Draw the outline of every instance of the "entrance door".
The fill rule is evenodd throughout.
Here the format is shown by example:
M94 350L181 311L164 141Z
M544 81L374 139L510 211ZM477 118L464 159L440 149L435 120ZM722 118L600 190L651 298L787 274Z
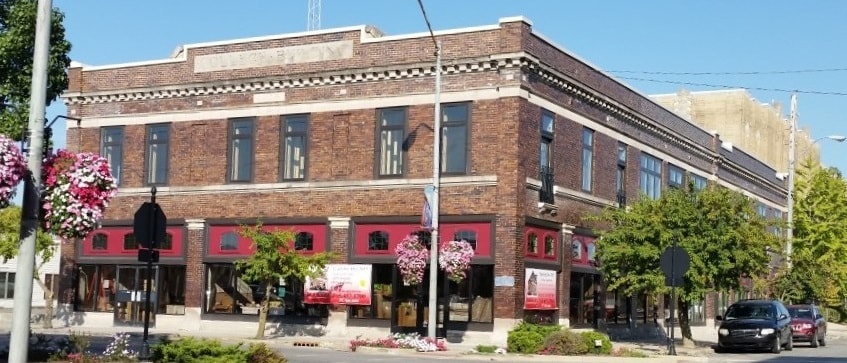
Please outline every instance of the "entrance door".
M147 278L147 266L118 266L116 280L116 306L114 318L114 324L120 326L143 326L144 320ZM150 327L155 326L155 315L157 308L157 295L156 286L158 286L158 267L154 266L152 272L152 284L150 309Z
M418 285L410 286L404 285L399 270L395 268L393 283L394 298L393 303L392 332L415 333L425 336L428 332L429 290L429 271L426 270L422 283ZM444 314L443 305L445 293L442 287L446 287L443 272L439 272L438 281L438 309L436 335L443 338L446 334L443 323Z

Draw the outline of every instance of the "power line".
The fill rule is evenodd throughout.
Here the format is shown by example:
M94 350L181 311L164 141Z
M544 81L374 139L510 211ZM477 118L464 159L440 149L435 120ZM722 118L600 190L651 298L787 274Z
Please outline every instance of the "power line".
M437 54L440 50L432 29L430 22L426 13L424 5L422 1L423 0L417 0L418 3L422 14L425 21L430 34L432 40L436 48L436 52Z
M798 90L775 88L751 87L747 86L729 85L690 82L676 81L652 79L647 78L629 77L618 77L616 78L627 80L661 83L708 87L730 89L743 89L763 91L781 92L790 93L824 95L843 96L847 96L847 92L834 92L826 91L804 90Z
M847 68L824 68L822 69L809 69L791 70L769 71L757 71L735 72L675 72L653 71L620 70L609 70L605 72L614 73L640 74L651 75L685 75L694 76L717 75L763 75L786 74L815 73L842 72L847 71Z

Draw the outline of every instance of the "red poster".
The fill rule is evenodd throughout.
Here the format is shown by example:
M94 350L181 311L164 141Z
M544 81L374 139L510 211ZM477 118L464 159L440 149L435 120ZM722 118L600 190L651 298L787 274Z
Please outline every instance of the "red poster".
M525 299L524 310L553 310L558 309L557 298L557 275L555 270L548 270L527 268L525 275Z

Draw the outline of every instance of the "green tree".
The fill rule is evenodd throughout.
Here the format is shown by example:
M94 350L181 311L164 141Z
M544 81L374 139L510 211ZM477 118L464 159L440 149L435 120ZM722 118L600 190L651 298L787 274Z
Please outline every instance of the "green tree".
M307 277L313 277L324 268L330 258L330 254L324 252L307 255L295 249L294 242L296 237L295 232L290 230L278 231L264 231L262 226L260 222L254 226L242 226L240 233L243 237L251 239L256 252L248 258L236 261L236 266L243 278L261 283L265 290L265 299L261 302L259 324L256 339L264 338L271 293L274 283L280 280L292 278L302 281Z
M706 292L739 288L741 278L761 275L769 270L770 257L768 250L779 250L779 239L768 231L773 222L757 215L753 200L737 192L711 184L703 190L695 190L693 185L680 189L672 188L664 192L660 199L653 200L643 196L628 208L609 208L597 216L589 217L602 221L609 229L601 232L597 252L601 270L605 274L609 290L616 290L628 295L644 292L656 294L669 292L659 265L661 253L675 243L687 251L691 260L690 268L684 277L683 285L677 291L678 318L684 341L689 344L693 343L687 311L692 302L701 300Z
M794 282L788 286L793 289L789 293L799 300L812 299L823 305L834 307L840 306L847 295L847 221L847 182L836 168L823 168L808 161L798 172L798 177L795 185L794 228L793 248L791 257L792 267L783 278L783 283Z
M17 206L11 206L0 210L0 259L5 263L18 255L20 236L21 208ZM57 250L57 245L52 236L39 229L37 234L36 243L36 253L40 259L40 263L36 264L36 268L34 272L34 279L45 292L46 307L45 318L43 323L45 328L52 328L53 310L53 298L55 293L41 278L39 270L49 261L52 259Z
M25 128L28 122L33 57L35 38L37 0L0 0L0 133L16 140L21 140ZM65 39L65 30L63 24L64 14L55 8L52 15L47 90L47 106L67 88L68 81L66 70L70 64L69 54L72 45Z

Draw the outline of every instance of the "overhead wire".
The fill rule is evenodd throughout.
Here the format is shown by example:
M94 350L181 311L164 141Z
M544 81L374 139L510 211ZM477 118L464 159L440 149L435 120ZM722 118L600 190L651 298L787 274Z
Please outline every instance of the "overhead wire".
M807 90L760 87L755 87L736 85L731 85L707 83L703 83L682 81L663 80L637 77L617 77L615 78L626 80L648 82L672 84L707 87L730 89L743 89L763 91L778 92L821 95L843 96L847 96L847 92L827 91Z

